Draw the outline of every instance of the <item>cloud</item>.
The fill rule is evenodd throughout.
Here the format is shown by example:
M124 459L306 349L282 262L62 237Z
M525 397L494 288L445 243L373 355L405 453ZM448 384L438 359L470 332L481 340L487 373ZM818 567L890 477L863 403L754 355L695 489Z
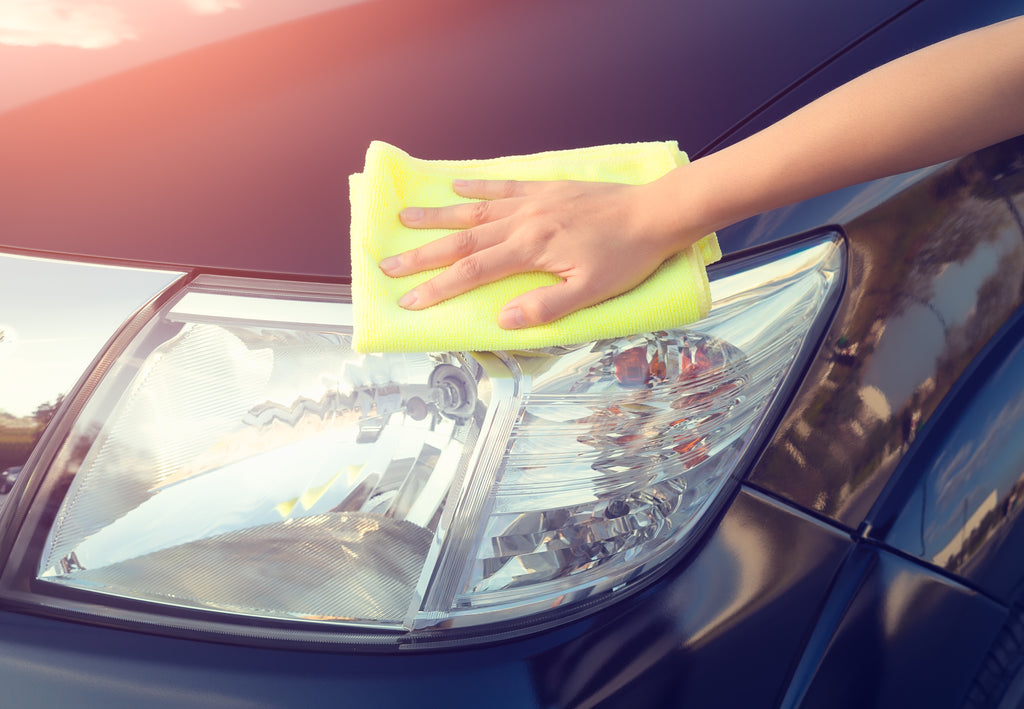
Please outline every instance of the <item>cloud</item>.
M37 46L52 45L93 49L110 47L137 38L124 13L116 8L98 3L84 3L73 0L0 0L0 43L15 46Z

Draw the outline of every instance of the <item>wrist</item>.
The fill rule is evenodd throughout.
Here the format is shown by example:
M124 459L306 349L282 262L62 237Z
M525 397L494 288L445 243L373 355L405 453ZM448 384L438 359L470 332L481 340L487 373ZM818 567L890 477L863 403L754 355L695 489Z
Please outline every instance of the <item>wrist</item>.
M640 233L652 241L654 247L666 258L688 248L717 228L709 214L710 201L704 196L702 186L694 174L693 164L687 164L676 169L659 179L641 186L642 191L638 204L643 221Z

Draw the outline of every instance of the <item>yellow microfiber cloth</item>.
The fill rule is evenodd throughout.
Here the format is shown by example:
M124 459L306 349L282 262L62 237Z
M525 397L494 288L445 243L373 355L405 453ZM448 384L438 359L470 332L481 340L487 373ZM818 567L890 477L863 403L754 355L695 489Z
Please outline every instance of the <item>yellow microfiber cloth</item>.
M520 350L578 343L676 327L704 318L711 306L706 265L722 257L715 233L668 260L641 284L628 292L545 325L508 331L497 326L497 313L506 302L529 290L558 282L558 276L536 272L516 274L420 311L408 311L396 305L400 296L440 271L435 270L398 278L387 277L377 266L382 259L414 248L451 232L434 229L410 229L401 224L398 214L403 208L444 206L468 201L452 191L452 179L580 180L639 184L655 180L688 159L674 142L618 144L481 160L420 160L387 143L374 141L367 150L364 171L350 176L352 285L355 349L362 352Z

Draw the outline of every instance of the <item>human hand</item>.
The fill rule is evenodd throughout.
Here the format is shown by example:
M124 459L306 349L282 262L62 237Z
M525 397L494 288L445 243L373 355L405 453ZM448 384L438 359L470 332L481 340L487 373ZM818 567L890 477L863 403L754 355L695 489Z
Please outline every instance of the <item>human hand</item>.
M651 203L648 185L566 181L544 182L493 180L455 180L452 188L462 197L484 200L437 208L408 207L399 215L406 226L416 228L439 228L460 230L412 250L385 259L379 264L383 272L395 278L445 266L444 271L405 294L398 302L404 309L419 310L510 275L522 272L549 272L561 278L561 282L524 293L504 305L497 319L501 328L512 329L543 324L625 292L638 285L666 259L687 245L657 222L658 209Z

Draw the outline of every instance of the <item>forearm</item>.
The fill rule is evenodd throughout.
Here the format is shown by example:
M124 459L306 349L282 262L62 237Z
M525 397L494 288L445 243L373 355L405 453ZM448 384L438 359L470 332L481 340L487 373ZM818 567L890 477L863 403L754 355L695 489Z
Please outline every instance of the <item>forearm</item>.
M1017 18L956 37L895 60L844 85L753 136L671 173L655 189L660 201L670 194L676 197L659 203L678 205L679 232L706 233L761 212L864 181L938 163L1024 132L1024 18Z

